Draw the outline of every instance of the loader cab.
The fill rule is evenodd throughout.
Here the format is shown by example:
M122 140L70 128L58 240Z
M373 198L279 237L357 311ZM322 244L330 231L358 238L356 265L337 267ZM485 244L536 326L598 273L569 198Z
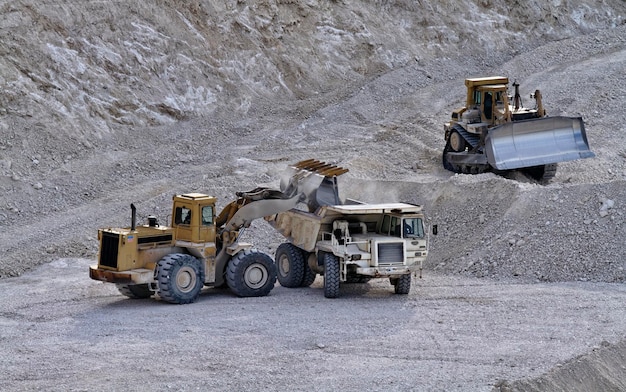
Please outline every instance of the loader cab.
M197 243L214 242L216 233L215 222L215 207L217 199L214 197L198 193L188 193L190 194L177 195L173 197L172 223L171 225L175 230L175 239Z

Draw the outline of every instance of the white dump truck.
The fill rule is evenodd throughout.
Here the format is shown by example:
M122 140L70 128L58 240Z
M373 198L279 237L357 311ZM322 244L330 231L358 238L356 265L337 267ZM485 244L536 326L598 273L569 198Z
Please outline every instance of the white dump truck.
M288 240L277 248L275 256L280 284L285 287L297 287L310 286L318 274L324 275L324 295L328 298L339 297L341 283L366 282L373 278L387 278L394 287L397 294L409 294L412 276L421 271L423 262L428 254L428 233L425 227L423 208L418 205L403 203L366 204L350 200L347 204L315 205L306 210L295 208L266 217L267 221ZM324 200L338 200L335 186L327 186ZM316 169L331 183L336 179L324 170ZM333 166L327 170L338 170Z

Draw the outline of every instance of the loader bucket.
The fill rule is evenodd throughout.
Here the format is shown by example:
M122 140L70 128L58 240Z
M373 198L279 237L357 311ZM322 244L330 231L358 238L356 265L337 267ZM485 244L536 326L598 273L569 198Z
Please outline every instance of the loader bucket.
M507 170L544 165L585 158L590 158L595 156L589 147L582 118L560 117L546 117L535 119L512 122L498 126L490 130L485 140L485 152L490 165L499 170Z
M313 159L301 161L290 167L286 175L281 181L281 191L287 195L298 194L304 195L302 202L306 204L311 212L324 205L335 205L340 204L336 177L349 171L347 169Z

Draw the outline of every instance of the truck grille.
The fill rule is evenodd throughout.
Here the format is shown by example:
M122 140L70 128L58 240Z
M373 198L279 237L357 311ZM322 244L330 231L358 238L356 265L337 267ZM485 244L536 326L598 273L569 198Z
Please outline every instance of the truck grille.
M378 243L378 265L404 265L404 248L402 242L397 242L395 243Z
M119 247L119 234L112 233L106 232L102 232L102 236L100 254L99 265L105 266L113 268L117 268L117 259Z

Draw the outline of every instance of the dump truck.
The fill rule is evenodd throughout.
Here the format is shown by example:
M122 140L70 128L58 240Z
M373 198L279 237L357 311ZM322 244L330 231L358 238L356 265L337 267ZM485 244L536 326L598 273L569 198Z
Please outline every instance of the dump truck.
M318 274L323 275L324 297L335 298L340 295L340 285L347 283L364 283L373 278L389 279L396 294L409 294L413 274L421 273L422 265L428 254L428 234L425 228L425 220L422 206L408 203L397 202L370 204L348 199L346 203L340 203L336 177L348 171L333 165L325 174L326 185L322 197L311 203L266 217L271 225L288 240L279 245L275 253L278 280L281 285L289 288L310 286ZM296 171L306 169L311 162L294 167Z
M247 192L237 192L234 200L229 203L217 214L217 198L203 193L186 193L173 196L171 225L160 225L156 217L150 215L144 225L136 225L136 207L131 203L131 226L124 228L102 228L98 230L99 251L97 265L89 266L90 277L95 280L114 283L122 294L131 298L147 298L155 295L167 302L181 304L194 302L204 286L217 287L227 285L234 294L241 297L264 296L269 294L276 282L276 266L271 256L254 248L252 244L238 241L240 236L253 220L294 208L298 203L315 204L318 197L328 193L324 188L329 182L314 170L303 169L286 178L281 185L283 190L260 187Z
M451 120L444 124L445 145L442 157L444 168L457 173L475 174L491 171L499 173L515 170L521 170L539 182L547 182L555 176L558 162L594 157L587 140L584 123L582 117L547 116L543 105L541 92L537 90L529 97L535 100L535 106L531 108L524 107L519 91L519 83L513 83L514 95L509 95L508 87L509 81L507 77L498 76L466 79L467 94L465 106L452 112Z

